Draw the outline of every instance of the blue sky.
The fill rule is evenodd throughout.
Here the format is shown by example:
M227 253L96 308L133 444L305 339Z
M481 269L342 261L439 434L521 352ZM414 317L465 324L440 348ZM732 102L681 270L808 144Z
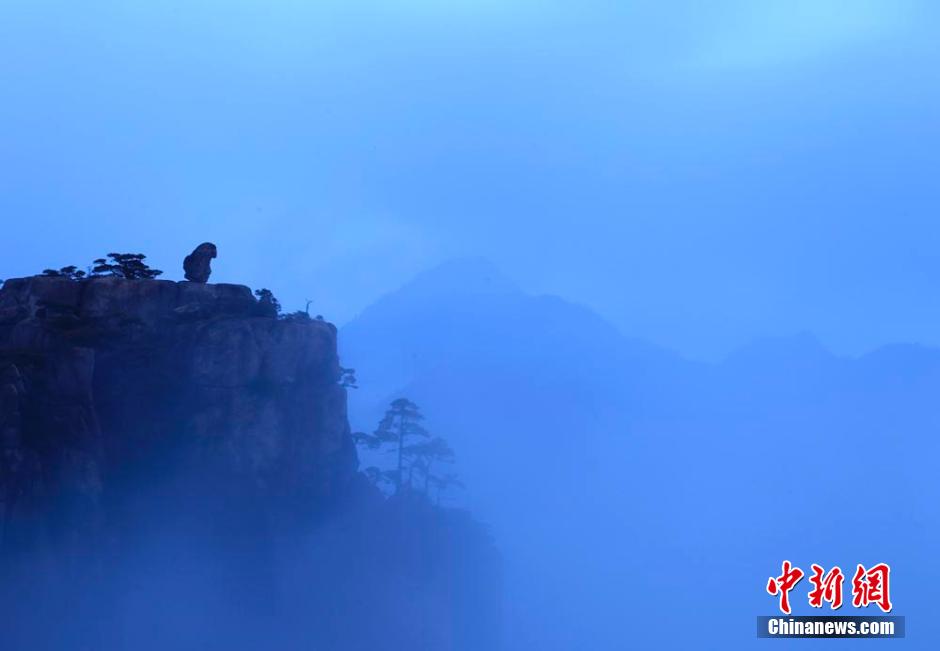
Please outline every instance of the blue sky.
M810 330L838 352L858 353L893 340L940 344L937 177L940 160L937 12L929 3L906 0L718 2L397 2L205 1L133 3L11 0L0 11L0 189L4 257L0 278L27 274L51 265L82 263L110 250L143 250L172 278L181 277L180 259L207 238L221 247L214 279L272 287L290 309L314 299L314 308L340 323L417 272L455 256L485 255L529 291L555 293L587 304L623 329L699 357L714 357L756 336Z

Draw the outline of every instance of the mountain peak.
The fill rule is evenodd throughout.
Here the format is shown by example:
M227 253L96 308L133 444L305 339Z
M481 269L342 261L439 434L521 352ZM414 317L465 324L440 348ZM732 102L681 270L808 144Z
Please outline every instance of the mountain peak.
M521 291L517 285L506 277L490 260L482 257L468 257L448 260L430 269L420 273L399 290L405 293L426 296L442 294L515 294Z

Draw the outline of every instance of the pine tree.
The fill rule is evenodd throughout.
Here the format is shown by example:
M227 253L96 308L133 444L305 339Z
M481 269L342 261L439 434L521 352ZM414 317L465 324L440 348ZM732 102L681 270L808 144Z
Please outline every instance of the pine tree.
M100 258L93 261L94 266L92 270L92 275L109 275L133 280L142 279L153 279L162 274L162 270L152 269L144 262L146 255L138 253L108 253L107 258Z
M373 436L381 443L389 443L397 446L393 449L397 454L397 460L396 469L393 474L396 493L401 492L404 482L404 476L407 447L413 439L420 438L428 439L430 435L421 424L424 418L416 404L405 398L400 398L393 401L380 422ZM411 488L410 474L407 488Z
M371 450L378 450L386 446L391 448L387 450L396 454L396 463L394 469L384 470L374 466L363 470L367 477L375 485L386 483L393 485L396 494L403 491L414 492L416 482L421 481L418 491L430 498L432 489L436 489L437 501L442 492L451 486L462 486L454 474L436 475L439 464L455 462L455 455L448 443L442 437L432 437L422 424L424 418L416 404L405 398L399 398L391 403L373 434L355 432L352 436L356 444Z

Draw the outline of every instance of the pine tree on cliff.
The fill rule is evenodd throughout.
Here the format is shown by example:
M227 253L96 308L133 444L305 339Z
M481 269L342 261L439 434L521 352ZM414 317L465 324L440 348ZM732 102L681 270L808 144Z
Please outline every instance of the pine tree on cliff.
M355 444L371 450L379 450L387 445L392 446L388 451L396 453L397 459L396 467L388 471L374 466L363 471L370 482L376 485L389 484L395 487L395 494L404 489L414 492L416 480L423 480L422 492L430 499L434 488L439 503L441 493L452 487L463 487L454 474L436 474L441 463L454 463L455 455L448 443L441 437L433 437L421 424L423 417L417 405L409 400L402 398L392 402L373 434L355 431L352 435Z
M260 304L269 312L271 316L276 317L280 314L282 307L278 299L276 298L271 290L266 288L262 288L254 291Z
M423 416L416 404L404 398L400 398L393 401L380 422L373 436L380 443L392 443L396 445L397 459L397 466L393 474L396 493L401 492L404 481L405 461L409 454L408 449L410 442L416 438L429 438L429 433L421 424ZM411 489L411 473L409 473L408 489Z
M57 270L55 269L47 269L43 270L43 275L47 276L68 278L70 280L84 280L87 276L87 272L80 270L74 265L68 265Z
M455 459L454 452L443 438L435 437L429 440L409 445L404 448L405 455L412 460L409 468L412 473L416 469L424 476L424 493L429 496L431 483L439 488L444 479L434 474L435 465L442 463L453 463Z
M138 253L109 253L106 258L100 258L93 261L92 275L109 275L134 280L155 278L163 273L161 270L151 268L144 262L146 255Z

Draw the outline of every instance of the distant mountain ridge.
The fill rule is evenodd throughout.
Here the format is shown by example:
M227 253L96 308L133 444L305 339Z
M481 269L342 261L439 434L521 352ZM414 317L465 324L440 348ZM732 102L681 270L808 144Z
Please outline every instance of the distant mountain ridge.
M681 363L678 355L649 343L624 337L617 328L588 308L555 296L535 296L527 294L501 274L491 263L479 257L452 261L420 274L397 291L382 297L341 328L340 345L343 362L356 368L363 388L351 398L359 406L386 399L444 365L452 371L465 365L504 371L523 370L520 365L535 365L542 374L611 373L619 358L660 359Z
M940 390L940 350L911 344L887 345L857 358L835 355L809 333L756 339L716 363L692 362L669 350L628 338L592 310L557 297L527 295L482 260L452 263L428 272L382 298L339 331L343 364L357 367L362 388L350 395L350 418L355 428L370 428L388 399L405 394L425 408L429 428L451 440L467 490L463 497L494 529L506 551L509 648L568 649L565 642L619 639L599 633L628 612L673 633L672 643L693 649L699 644L676 612L703 624L722 615L721 604L738 603L759 613L769 608L756 578L778 568L783 553L805 563L821 561L819 554L839 554L829 562L851 563L883 556L908 573L930 560L929 547L909 541L940 540L936 518L929 515L940 495L932 466L940 451L940 412L935 406ZM928 576L908 574L908 614L927 612L909 599L928 599L932 589ZM709 602L703 605L689 589L688 572L709 577ZM661 645L656 633L646 638L634 632L620 637L649 648ZM571 603L584 604L576 621L567 609ZM875 513L878 525L866 526Z

